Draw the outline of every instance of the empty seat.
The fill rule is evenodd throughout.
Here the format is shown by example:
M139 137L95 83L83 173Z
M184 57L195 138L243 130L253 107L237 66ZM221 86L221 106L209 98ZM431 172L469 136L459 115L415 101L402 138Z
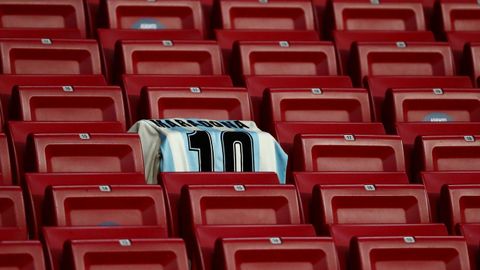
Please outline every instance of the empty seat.
M0 241L17 240L27 240L27 226L25 212L24 202L21 188L17 186L5 186L0 188L0 205L2 205L0 212Z
M181 239L124 239L122 240L72 240L67 248L66 258L71 258L66 264L73 270L91 269L97 267L101 267L105 269L134 268L135 269L153 269L151 268L189 270L187 255L184 243ZM108 252L108 256L104 255Z
M223 270L231 270L238 269L238 264L244 267L259 268L263 269L267 268L284 269L301 269L303 268L332 270L339 269L339 266L334 244L331 238L308 238L286 237L275 237L271 238L224 238L218 241L216 252L216 269Z
M469 73L476 86L480 86L480 70L479 66L480 58L480 43L471 43L466 49L467 60L466 58L465 60L466 62L468 67L470 68Z
M251 120L251 109L249 96L247 90L243 88L218 88L196 87L148 87L143 90L144 103L141 107L147 109L143 116L148 119L179 118L198 118L220 120L225 120L229 119L236 120Z
M402 142L398 136L366 135L299 135L295 137L294 152L294 170L312 172L316 171L329 172L401 172L405 171L403 148Z
M205 30L202 6L199 1L184 0L164 1L156 1L146 2L142 0L106 0L106 13L108 20L108 28L119 29L162 30L174 30L195 29L204 34Z
M480 224L460 224L458 230L459 234L463 235L464 236L468 246L469 256L470 257L471 269L478 269L478 256L480 249Z
M444 237L438 236L418 236L414 237L409 236L405 237L359 237L352 243L353 263L356 267L355 269L363 270L412 269L419 267L423 269L445 269L466 270L471 269L469 261L467 246L464 238L451 236Z
M28 269L43 270L47 269L45 263L42 245L40 241L2 241L0 244L0 268L9 269Z
M35 171L40 172L61 173L59 172L82 173L86 173L101 172L105 173L134 172L140 173L144 171L143 155L139 138L137 134L89 134L85 133L79 134L73 134L34 134L32 138L33 146L33 155L35 158Z
M254 0L221 0L219 3L219 17L220 24L219 28L227 29L258 30L315 30L316 26L313 7L311 1L299 0L288 1L276 0L261 2Z
M445 32L452 31L480 31L480 7L476 1L472 0L465 0L463 1L440 1L439 5L440 9L441 23Z
M345 30L349 31L356 30L411 31L422 31L426 30L425 20L423 7L421 3L403 2L379 2L379 4L374 4L368 1L361 1L347 0L341 1L337 0L333 2L333 21L336 30Z
M5 0L0 3L0 8L1 32L20 32L24 37L34 35L39 30L44 36L50 36L49 34L61 33L62 35L73 36L80 38L85 38L87 34L85 13L83 1L79 0L58 0L45 2L41 0L22 1L10 0Z
M430 223L431 219L429 209L428 198L423 186L419 185L380 185L317 185L314 190L314 197L311 211L313 219L318 231L324 233L328 231L328 226L333 224L411 224Z
M94 40L63 40L57 39L53 40L47 39L12 39L10 40L4 40L0 41L0 45L2 60L2 66L1 73L15 75L101 75L102 73L100 56L97 42Z
M352 71L353 80L357 85L361 85L366 76L453 76L455 73L453 56L450 48L447 43L417 42L407 42L399 41L397 42L360 42L354 47L352 63L354 67Z
M53 226L157 226L166 227L166 216L165 207L162 190L160 186L117 185L103 186L54 186L48 189L46 193L48 204L44 208L45 212L45 216L49 218L48 223Z
M218 239L225 238L245 238L262 237L266 238L279 237L315 237L315 231L311 225L260 225L238 226L199 226L195 228L195 241L193 246L191 247L193 251L192 258L193 258L192 265L194 269L205 270L212 269L214 261L213 261L215 244Z
M125 108L124 110L122 92L120 87L110 86L93 87L75 86L30 87L20 86L15 94L16 100L12 105L17 111L17 119L24 121L65 122L120 122L126 130Z
M181 223L180 219L179 210L181 191L184 186L191 185L271 185L278 184L279 180L276 173L271 172L259 172L251 173L247 172L237 173L226 172L208 173L177 172L171 173L166 172L159 174L159 181L164 190L168 207L171 235L175 236L179 236L179 227Z
M185 41L177 40L173 41L168 40L164 41L121 41L119 53L117 59L122 62L119 66L120 69L119 74L157 75L221 75L224 73L220 48L214 41Z
M96 240L103 239L114 240L133 239L152 239L167 238L167 233L166 228L146 226L142 227L116 227L43 227L42 232L49 263L50 267L49 269L56 270L64 269L61 264L62 262L67 260L67 250L63 250L66 244L74 240Z
M455 233L456 231L457 225L461 224L480 223L479 215L478 215L480 207L480 185L470 185L466 184L464 185L454 184L452 185L444 185L442 192L442 200L440 204L442 210L440 214L444 217L442 218L449 228L451 233Z
M7 138L8 137L4 134L0 134L0 186L13 184L14 181L12 172L12 168L10 160L10 153Z

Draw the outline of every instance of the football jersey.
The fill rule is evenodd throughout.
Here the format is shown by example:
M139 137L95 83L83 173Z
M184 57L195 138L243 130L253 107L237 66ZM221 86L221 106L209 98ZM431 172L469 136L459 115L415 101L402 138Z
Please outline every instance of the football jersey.
M276 172L281 183L285 183L287 162L288 157L272 135L257 128L256 124L251 121L227 120L220 121L216 120L194 119L161 119L157 120L140 120L130 128L129 132L139 133L143 150L147 183L157 183L157 173L162 172Z

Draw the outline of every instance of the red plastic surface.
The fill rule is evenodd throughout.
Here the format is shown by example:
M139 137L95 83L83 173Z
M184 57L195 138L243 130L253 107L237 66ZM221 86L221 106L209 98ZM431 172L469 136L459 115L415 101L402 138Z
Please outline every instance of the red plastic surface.
M387 236L447 236L448 232L443 224L387 224L383 225L379 224L373 225L332 225L330 228L330 233L334 240L336 246L340 262L342 265L342 269L346 269L347 260L350 259L349 252L350 243L355 237L370 236L374 237Z
M7 139L7 136L4 134L0 134L0 186L7 185L12 185L13 183L12 166L10 159L10 154L9 147Z
M98 45L95 40L78 40L56 39L46 41L42 39L12 39L0 41L0 51L2 58L2 74L23 75L102 75L101 60Z
M353 53L354 69L352 69L353 80L357 85L361 85L366 76L451 76L455 75L454 61L452 51L447 43L431 42L406 42L404 47L394 42L359 42L353 48Z
M197 30L204 36L205 28L202 7L200 1L182 0L158 1L146 2L142 0L107 0L106 5L108 20L108 27L114 29L127 29L150 30Z
M480 42L480 31L470 31L468 32L446 32L446 39L448 40L449 44L452 49L455 59L455 65L457 70L457 74L468 74L468 65L464 65L464 63L467 63L466 55L464 53L465 45L472 42Z
M385 185L380 184L372 186L362 185L318 185L314 188L312 208L311 211L314 224L316 224L318 232L326 233L328 230L328 225L335 224L409 224L430 223L431 219L428 201L428 197L422 185Z
M333 1L333 18L336 30L341 30L354 31L358 30L391 31L425 31L426 29L424 13L422 4L418 3L414 3L402 2L403 3L394 2L382 3L377 5L373 5L367 2L363 2L353 1Z
M74 173L89 173L100 172L109 173L132 172L140 173L144 172L144 167L142 150L139 137L135 134L96 133L92 134L86 139L80 134L65 134L56 133L47 134L35 134L32 136L33 148L35 159L35 172L63 173L67 172Z
M225 238L238 238L261 237L315 237L315 231L311 225L277 225L271 226L265 225L257 226L251 225L253 226L198 226L195 230L195 246L193 247L192 267L196 270L207 270L212 269L215 243L218 239Z
M48 256L50 269L55 270L63 269L61 266L61 262L67 258L64 255L64 247L69 241L76 240L119 239L152 239L167 238L167 232L166 228L158 227L144 226L142 227L81 227L43 227L42 233Z
M223 270L234 270L239 268L239 266L244 267L262 269L305 269L328 269L332 270L339 269L339 265L334 245L331 238L314 238L282 237L279 244L272 244L272 238L226 238L219 240L216 251L216 269Z
M279 0L271 0L265 3L253 0L235 0L223 1L219 1L220 13L220 28L227 29L243 29L266 30L315 30L316 25L312 3L310 1L298 0L285 1Z
M145 108L146 112L144 115L146 119L181 118L195 118L221 120L231 119L238 120L251 120L252 116L249 96L247 90L243 88L219 88L201 87L197 88L183 87L148 87L143 90L144 103L140 108Z
M138 114L141 91L144 87L232 87L233 85L229 76L169 76L147 75L123 75L123 81L124 95L128 97L127 102L130 114L130 120L132 124L141 118Z
M72 270L94 269L100 267L106 270L111 269L132 268L141 270L154 269L171 269L186 270L190 269L188 263L187 255L184 243L181 239L133 239L127 244L118 240L74 240L70 242L66 256L72 260L67 264Z
M18 120L25 121L58 122L120 122L126 130L125 108L124 110L122 91L119 87L114 86L90 87L81 86L63 87L56 86L48 87L25 87L19 86L15 97L18 99L14 103L13 107L17 109Z
M351 54L350 53L352 46L355 42L384 42L389 41L394 42L398 41L411 42L434 42L435 40L433 33L428 31L353 31L333 31L333 38L340 61L339 63L340 69L344 75L349 74L349 62Z
M420 267L421 269L430 270L444 269L451 270L469 270L470 266L467 247L464 237L446 236L417 236L414 243L407 242L403 237L384 237L380 238L370 237L359 237L352 245L352 252L355 254L353 264L358 267L354 269L365 270L408 269Z
M275 122L372 122L368 91L364 89L344 88L309 88L272 88L265 92L264 120L265 126L269 126L272 131Z
M312 203L312 196L313 190L316 185L330 185L373 184L407 184L409 183L407 175L402 172L386 172L364 173L344 173L340 172L336 173L310 172L294 172L293 177L294 183L297 189L300 199L305 221L309 222L312 213L310 207Z
M436 88L472 88L473 86L471 80L467 77L448 77L434 76L436 77L428 76L377 76L375 77L368 77L365 82L368 89L369 89L371 97L375 116L378 121L380 121L384 100L388 89L397 88L427 88L431 89Z
M458 229L459 233L464 236L467 243L468 248L470 257L471 269L478 269L478 263L477 259L478 257L478 253L480 250L480 224L461 224Z
M42 209L44 201L44 196L46 191L49 186L69 186L92 185L140 185L145 184L145 178L143 174L139 173L99 174L100 173L90 174L68 174L57 173L53 174L49 173L25 173L25 181L28 198L27 202L29 205L29 220L31 224L30 232L34 238L38 238L39 228L43 225L42 216Z
M46 268L43 251L42 244L38 241L4 241L0 243L0 268L9 269L26 269L45 270Z
M466 31L480 31L480 7L477 2L473 1L457 1L455 2L440 2L440 13L442 21L443 31L455 31L459 32Z
M63 30L78 31L81 37L85 38L87 33L84 6L82 0L50 0L47 2L40 0L19 1L11 0L5 0L0 3L0 16L1 22L0 27L4 29L15 31L19 31L36 29L41 30Z
M466 58L467 65L470 69L470 74L472 78L472 80L478 88L479 86L480 88L480 42L478 43L471 43L469 47L466 50L467 60Z
M166 195L167 211L169 212L170 234L175 237L179 236L179 226L180 222L179 217L179 208L181 191L184 186L191 185L252 185L256 184L261 185L271 185L280 183L275 173L264 172L254 173L185 173L178 173L162 173L159 175L159 179Z
M224 74L221 51L215 41L188 41L176 40L171 42L159 41L121 41L119 48L118 60L122 62L120 74L155 75L220 75Z
M255 119L259 124L264 113L263 111L262 102L265 90L269 88L351 88L352 86L350 78L345 76L337 76L333 77L325 76L245 76L245 84L249 92Z
M82 227L85 226L155 226L166 227L167 223L163 192L160 186L148 185L133 185L83 186L55 186L47 188L46 198L49 203L47 208L45 206L46 213L51 219L47 222L52 226Z
M0 240L27 240L27 225L25 217L25 210L23 197L21 188L16 186L5 186L0 188L0 203L2 206L0 210Z
M441 214L451 233L455 233L455 229L458 224L465 224L480 223L479 217L480 201L480 184L454 184L444 186L442 190L441 202L440 204L442 209Z
M32 153L26 153L27 137L32 134L37 133L55 132L76 133L102 132L107 133L117 132L119 133L124 132L121 123L87 123L83 122L73 123L45 122L35 122L9 121L8 126L9 136L11 140L13 154L16 165L16 171L17 183L21 182L25 167L31 168L35 165L28 162L28 160L25 165L25 159L29 157Z
M300 171L313 172L317 171L328 172L401 172L405 171L403 148L402 143L399 136L373 135L353 135L353 140L348 140L347 135L315 135L299 135L295 137L294 150L294 171Z

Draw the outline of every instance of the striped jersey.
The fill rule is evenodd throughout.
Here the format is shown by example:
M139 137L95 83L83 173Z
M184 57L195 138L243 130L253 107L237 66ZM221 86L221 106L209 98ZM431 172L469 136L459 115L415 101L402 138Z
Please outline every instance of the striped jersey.
M140 120L130 128L129 132L138 133L140 137L143 150L147 183L157 183L157 176L159 172L276 172L281 183L285 183L287 162L287 156L279 144L269 133L261 131L253 121L227 120L183 119L161 119L157 120Z

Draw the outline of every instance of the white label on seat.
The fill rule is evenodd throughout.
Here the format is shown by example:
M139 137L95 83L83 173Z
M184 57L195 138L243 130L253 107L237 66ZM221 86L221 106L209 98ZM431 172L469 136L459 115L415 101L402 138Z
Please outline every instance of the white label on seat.
M414 237L412 236L406 236L408 237L404 237L404 242L408 244L414 244L416 241Z
M163 40L162 43L164 46L169 47L173 46L173 41L169 40Z
M121 239L120 238L119 243L121 246L126 246L124 247L129 246L130 246L132 245L130 240L126 239Z
M317 95L322 95L323 93L322 89L320 88L312 88L311 90L312 94Z
M290 45L288 41L280 41L279 44L280 47L286 48L290 47Z
M234 190L238 192L244 192L246 189L244 185L234 185Z
M111 192L111 190L110 186L106 185L101 185L100 187L99 185L99 190L102 192Z
M368 184L370 185L365 185L364 187L366 191L376 191L376 189L375 185L374 185Z
M89 134L87 133L81 133L80 135L79 133L79 138L83 140L89 140L91 138Z
M344 135L344 139L347 141L355 141L356 140L354 135Z
M64 92L73 92L74 90L73 86L63 86L62 88Z
M282 242L281 238L277 237L273 237L271 238L270 239L270 243L274 245L281 245L282 243Z
M396 41L396 46L399 48L406 48L407 46L406 42L402 41L398 41L397 43Z
M259 0L259 3L262 4L267 4L268 2L268 0Z
M370 3L373 5L379 5L380 4L380 0L370 0Z
M437 95L443 95L444 93L443 89L439 88L434 88L433 91L434 94Z
M47 45L52 45L52 40L48 38L42 38L41 41L42 44Z
M475 137L471 135L467 135L469 136L464 136L464 140L467 142L475 142Z
M201 89L198 87L191 87L190 90L192 93L201 93Z

